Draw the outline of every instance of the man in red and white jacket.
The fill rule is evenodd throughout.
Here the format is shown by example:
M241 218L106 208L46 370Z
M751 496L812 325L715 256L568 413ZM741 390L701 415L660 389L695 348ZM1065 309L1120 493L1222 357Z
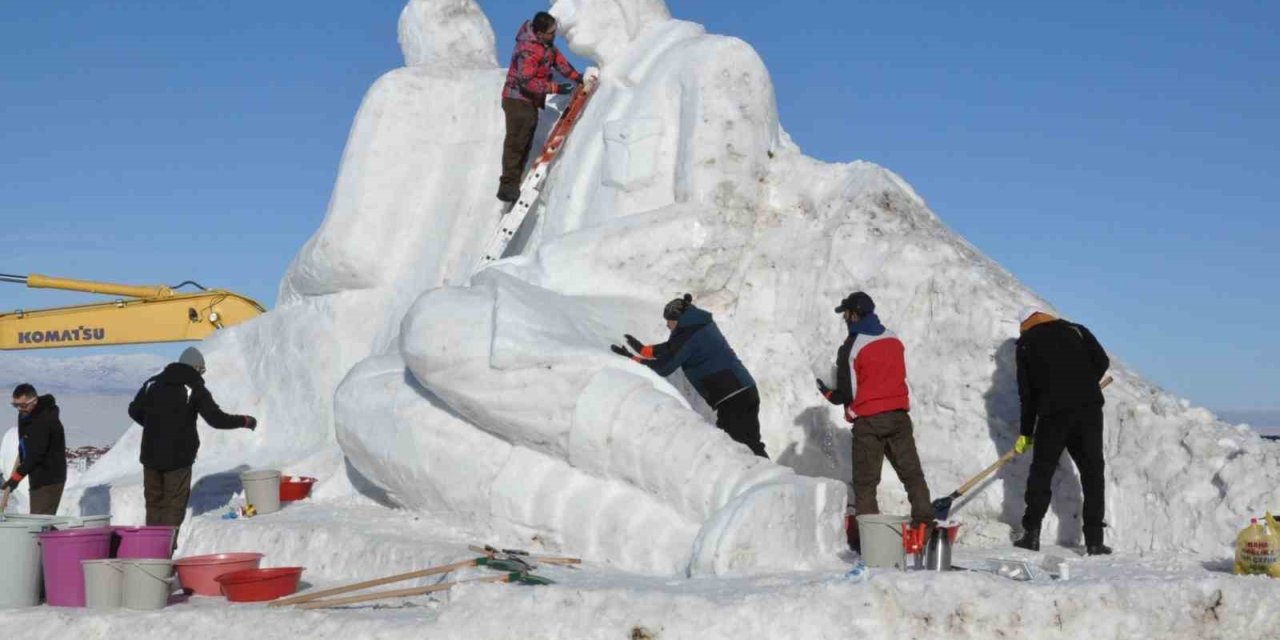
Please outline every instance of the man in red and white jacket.
M874 312L874 303L867 293L855 292L844 299L835 310L842 315L849 328L849 336L838 350L836 366L836 389L829 388L821 379L817 380L818 389L831 403L845 405L845 419L852 424L853 481L856 511L860 515L879 513L876 495L884 458L888 458L907 491L913 524L932 524L934 517L929 491L916 448L909 411L909 392L906 378L905 351L902 342L882 325Z

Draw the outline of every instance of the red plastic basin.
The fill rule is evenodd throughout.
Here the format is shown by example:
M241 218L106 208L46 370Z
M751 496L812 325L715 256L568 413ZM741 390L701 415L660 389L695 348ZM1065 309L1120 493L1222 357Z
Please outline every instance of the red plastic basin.
M245 570L221 575L217 579L223 593L230 602L258 602L274 600L295 593L304 567L283 567L279 568Z
M173 561L184 590L203 596L221 596L221 586L216 580L219 576L233 572L250 569L257 569L264 555L260 553L223 553L181 558Z
M285 502L301 500L307 498L317 478L309 477L283 476L281 480L279 491L279 497L280 501Z

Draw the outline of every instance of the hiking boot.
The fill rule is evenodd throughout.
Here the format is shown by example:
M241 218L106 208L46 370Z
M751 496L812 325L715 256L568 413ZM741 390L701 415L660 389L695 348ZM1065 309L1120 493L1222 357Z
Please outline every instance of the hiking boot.
M1112 554L1112 549L1108 546L1104 544L1098 544L1094 545L1086 545L1086 552L1088 556L1104 555L1108 555Z
M1040 529L1027 529L1021 538L1013 542L1013 546L1037 552L1040 551Z
M500 201L508 203L515 203L519 198L520 193L518 189L502 187L501 186L497 193L497 197Z

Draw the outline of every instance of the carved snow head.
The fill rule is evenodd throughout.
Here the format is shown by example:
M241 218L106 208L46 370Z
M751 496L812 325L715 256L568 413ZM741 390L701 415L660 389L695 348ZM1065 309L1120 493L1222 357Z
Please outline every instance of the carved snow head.
M560 32L566 39L572 52L595 61L602 66L622 53L644 28L654 23L669 20L671 16L664 0L551 0L550 13L558 19Z
M481 68L497 66L495 36L487 17L474 0L409 0L402 11L398 28L400 45L407 66L431 64L442 64L455 67Z

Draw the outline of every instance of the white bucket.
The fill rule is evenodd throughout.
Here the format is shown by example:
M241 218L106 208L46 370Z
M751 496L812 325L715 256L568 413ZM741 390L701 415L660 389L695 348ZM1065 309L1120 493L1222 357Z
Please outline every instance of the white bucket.
M42 590L42 575L41 553L37 537L42 528L40 523L11 520L11 516L5 521L0 521L0 609L35 606L39 604Z
M124 569L121 603L125 608L141 610L155 610L164 608L173 589L173 561L165 559L131 559L117 561Z
M106 559L81 561L85 582L86 607L92 609L110 609L119 608L122 603L124 568L120 561Z
M243 485L247 504L252 505L258 515L272 513L280 510L279 492L282 474L279 470L252 470L239 474Z
M861 545L861 556L868 567L907 569L906 554L903 543L902 525L909 522L909 517L878 514L870 514L856 516Z

